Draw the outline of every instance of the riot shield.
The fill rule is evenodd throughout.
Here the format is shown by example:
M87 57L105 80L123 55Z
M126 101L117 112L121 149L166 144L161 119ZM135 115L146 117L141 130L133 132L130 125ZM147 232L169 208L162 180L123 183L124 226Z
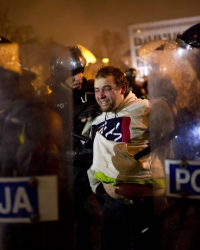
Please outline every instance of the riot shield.
M200 142L199 137L200 115L200 76L199 64L200 52L198 49L188 50L178 47L175 41L153 41L143 46L140 50L140 56L149 63L151 67L151 71L148 77L148 82L149 100L151 104L150 119L150 134L153 176L155 184L163 180L164 188L163 195L154 197L154 220L155 232L158 232L157 243L159 249L198 249L198 235L200 231L199 219L200 205L199 201L200 197Z
M67 91L67 103L68 111L66 115L68 123L64 125L59 113L50 101L51 86L45 84L45 80L49 78L49 66L51 58L59 54L61 50L60 46L30 45L20 45L12 44L0 44L0 125L1 129L0 133L1 143L0 149L1 153L0 158L0 249L4 250L9 249L28 249L37 250L73 249L73 216L71 203L72 201L72 164L71 159L66 159L66 148L72 151L72 104L71 91Z

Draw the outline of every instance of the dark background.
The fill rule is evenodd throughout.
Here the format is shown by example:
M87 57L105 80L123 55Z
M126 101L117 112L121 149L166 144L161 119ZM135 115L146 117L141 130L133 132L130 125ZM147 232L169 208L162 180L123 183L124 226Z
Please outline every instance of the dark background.
M119 32L124 41L123 46L123 50L125 51L129 48L128 25L133 24L155 21L187 17L200 15L200 1L196 0L127 0L5 0L1 0L0 5L1 9L9 8L8 18L15 25L32 25L36 34L41 39L47 39L52 38L57 42L67 45L76 44L81 44L91 50L95 37L101 34L106 29L111 32Z

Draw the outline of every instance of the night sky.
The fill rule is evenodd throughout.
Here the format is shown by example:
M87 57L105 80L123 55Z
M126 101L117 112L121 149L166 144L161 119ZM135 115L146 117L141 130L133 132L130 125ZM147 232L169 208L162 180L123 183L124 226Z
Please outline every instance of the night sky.
M34 28L37 35L42 39L53 37L55 41L59 42L66 45L81 44L89 49L94 40L94 37L101 33L105 29L112 31L116 31L120 33L124 40L124 49L127 50L129 46L128 29L128 25L147 22L187 17L200 15L200 0L4 0L0 5L3 8L9 7L9 17L11 22L15 25L32 25Z

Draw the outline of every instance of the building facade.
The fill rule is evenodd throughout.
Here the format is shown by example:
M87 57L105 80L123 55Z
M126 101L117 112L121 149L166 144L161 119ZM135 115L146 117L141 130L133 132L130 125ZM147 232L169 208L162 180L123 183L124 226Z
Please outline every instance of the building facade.
M139 78L143 78L144 76L148 76L149 68L148 64L138 56L138 51L142 45L150 41L157 40L168 40L175 39L178 33L179 34L180 34L187 29L192 26L198 23L200 23L200 16L194 16L196 17L191 17L175 19L160 21L154 22L144 23L129 25L128 29L129 29L130 48L131 60L132 67L137 69L138 71L138 76Z

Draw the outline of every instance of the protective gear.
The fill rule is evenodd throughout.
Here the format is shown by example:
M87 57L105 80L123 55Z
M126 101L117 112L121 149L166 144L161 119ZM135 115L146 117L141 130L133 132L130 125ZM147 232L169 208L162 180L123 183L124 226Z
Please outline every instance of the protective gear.
M50 82L49 86L52 91L48 96L49 98L49 103L55 107L61 115L66 132L67 142L70 134L69 130L70 121L73 128L73 133L80 135L86 122L81 122L81 118L85 118L85 115L90 115L91 111L90 106L95 104L96 102L94 94L94 81L92 80L87 81L87 79L83 77L82 85L81 89L72 88L72 87L66 84L66 75L72 76L72 74L78 73L79 70L83 71L86 62L80 53L80 51L75 45L75 49L73 46L61 50L65 51L58 60L54 60L55 64L51 72L51 79L47 81ZM67 160L69 160L69 165L73 163L73 196L74 200L73 205L75 215L74 217L76 225L76 240L77 250L80 245L80 249L90 249L90 220L85 218L90 217L85 205L87 199L91 192L87 174L87 169L91 166L92 146L90 148L84 149L80 139L74 138L73 147L74 145L74 151L68 149L68 145L66 145L66 152ZM66 49L69 53L70 49L74 52L73 57L66 53ZM73 104L70 107L69 98L72 94ZM73 110L71 119L69 119L69 110ZM77 156L82 160L76 161ZM87 161L89 157L90 162ZM80 54L80 59L78 56Z
M191 27L182 33L182 35L177 35L177 39L176 40L179 46L186 49L200 48L200 23L197 24Z
M130 68L125 71L125 76L128 83L128 90L131 91L139 98L145 94L146 93L144 89L141 87L143 86L141 86L136 83L136 79L137 71L135 68Z
M173 41L152 41L142 46L139 53L143 59L150 63L153 69L148 75L149 89L149 98L152 104L151 109L150 124L151 146L157 146L156 152L161 162L163 162L163 169L165 169L166 185L166 190L172 190L172 170L166 171L166 164L164 165L165 159L173 159L187 161L191 160L197 162L200 160L200 156L198 134L200 121L199 102L199 82L200 76L199 72L200 38L200 24L196 24L185 31ZM168 199L169 192L166 192L166 199L172 206L168 206L166 210L171 211L170 214L174 214L180 221L173 220L176 218L169 215L165 218L167 223L174 221L170 229L175 228L180 229L180 226L187 223L188 218L186 214L191 208L191 202L198 205L194 208L194 212L199 209L199 201L189 199L192 195L188 191L185 184L181 186L177 193L181 199L174 195L175 200L171 197ZM165 246L166 249L174 249L174 246L179 247L179 239L175 238L176 244L172 241L167 241L171 246ZM192 237L190 240L195 249L198 239ZM167 227L164 233L161 231L160 239L164 239L168 233ZM170 147L168 152L164 153L163 147L169 142ZM191 196L186 199L182 199L183 192ZM176 185L181 181L176 178L174 184ZM152 165L158 163L152 160ZM160 122L157 121L156 117L159 117ZM178 230L175 235L180 235ZM164 105L164 100L168 106ZM187 228L188 233L191 229ZM168 214L163 211L162 214ZM162 220L160 225L164 224ZM166 135L170 135L167 139ZM194 217L194 221L198 220ZM199 231L198 228L195 234ZM167 236L168 240L171 237ZM180 169L182 168L180 163Z
M43 101L36 99L27 98L25 93L20 90L20 81L30 82L24 73L25 80L20 78L21 67L18 63L18 48L17 44L9 44L0 44L0 177L8 183L7 177L14 181L19 178L23 177L27 178L35 176L54 176L57 181L56 187L58 192L56 199L52 199L52 203L56 204L59 216L56 220L51 218L45 221L41 220L42 216L51 213L49 209L41 211L38 206L37 212L31 201L32 197L27 194L27 200L31 207L29 211L39 219L37 220L24 223L14 221L11 213L11 220L0 224L0 244L2 250L24 249L73 249L73 229L70 206L71 199L70 195L68 169L65 165L65 156L64 151L65 149L64 132L62 121L58 113ZM20 211L16 212L14 219L22 216L25 209L20 206ZM1 198L4 192L1 184L0 190ZM4 216L1 211L0 218ZM20 70L16 71L16 65ZM20 204L24 203L21 198ZM36 194L37 197L34 202L39 199ZM10 209L9 216L12 209Z
M84 68L87 62L81 51L78 47L79 46L70 46L63 48L62 53L61 51L60 55L52 57L50 63L50 74L54 76L61 81L63 81L67 78L72 75L72 76L84 71Z
M75 165L78 164L80 169L87 170L88 170L88 166L90 166L92 162L93 156L93 142L90 138L86 138L86 137L80 135L74 134L74 137L77 138L79 139L77 140L81 140L85 141L84 145L79 144L81 145L75 147L73 151L66 151L67 160L68 159L69 159L73 161Z
M138 52L140 57L144 60L151 63L160 63L160 61L157 57L157 56L152 54L156 51L170 51L177 50L177 48L183 48L189 50L196 48L200 48L200 23L197 24L191 27L182 33L181 35L179 34L175 40L170 40L166 41L162 40L157 40L146 43L142 46L141 47Z
M79 119L81 119L81 120L85 118L87 119L90 118L94 118L100 114L101 114L101 111L98 104L96 103L94 104L93 104L85 108L79 115Z
M137 74L137 70L134 68L130 68L126 70L125 73L127 79L130 78L134 78L135 79Z
M88 65L89 63L94 64L96 62L96 58L92 52L83 46L81 45L77 45L77 46L80 50L83 56L86 58L87 64Z
M79 163L79 166L81 168L83 167L84 170L88 170L86 169L88 168L84 169L85 165L84 164L82 165L80 164L83 160L85 164L86 162L91 163L93 158L93 148L86 149L79 147L81 148L75 148L74 151L74 163L77 164Z
M90 137L88 138L84 136L80 135L74 134L74 137L79 138L77 139L82 140L86 142L83 144L83 146L76 147L74 150L74 161L75 163L79 163L83 162L92 164L93 156L93 144L94 140L97 130L96 125L93 125L91 129ZM85 166L85 164L82 165L83 166ZM80 168L81 166L81 164L80 163Z

